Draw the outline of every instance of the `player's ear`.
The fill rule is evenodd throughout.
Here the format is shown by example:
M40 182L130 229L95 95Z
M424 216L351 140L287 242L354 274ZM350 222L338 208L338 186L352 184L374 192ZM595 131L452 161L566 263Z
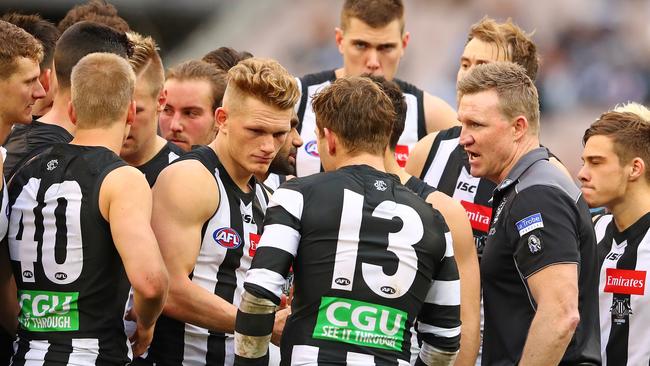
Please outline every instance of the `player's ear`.
M220 131L227 133L227 125L228 113L224 107L219 107L215 110L214 117L214 118L217 130Z
M39 75L39 80L44 89L46 93L50 91L51 85L51 80L52 70L51 68L47 68Z
M77 126L77 117L73 105L71 101L68 104L68 116L73 125Z
M335 41L340 53L343 54L343 48L342 44L344 37L344 31L340 28L336 27L335 30Z
M332 131L327 128L323 128L324 137L327 144L327 150L330 156L331 155L336 155L337 145L338 142L336 136Z
M129 105L126 118L126 122L128 125L132 125L134 123L136 114L136 101L134 100L133 99Z
M514 131L514 136L513 136L515 140L519 140L525 135L529 132L530 126L528 121L526 117L522 115L516 117L514 121L512 126Z
M631 181L635 181L639 179L644 177L646 171L645 162L639 157L635 157L631 162L631 169L629 175L629 180Z
M157 112L160 113L163 111L166 105L167 97L167 90L163 88L160 92L157 99Z
M410 40L410 33L405 31L402 37L402 50L403 52L406 48Z

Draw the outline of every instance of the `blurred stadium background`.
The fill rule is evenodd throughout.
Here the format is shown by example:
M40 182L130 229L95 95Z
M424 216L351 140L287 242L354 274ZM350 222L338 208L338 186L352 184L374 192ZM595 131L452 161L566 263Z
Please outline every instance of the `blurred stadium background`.
M621 102L638 101L648 105L650 97L650 0L551 0L537 1L511 0L405 0L407 29L412 35L397 76L447 100L455 107L455 76L469 26L485 15L501 20L510 17L527 31L531 31L543 59L537 84L542 98L542 142L564 161L573 174L580 168L581 138L585 128L603 112ZM159 43L166 68L191 58L199 58L207 52L221 46L229 46L279 60L289 71L299 76L307 73L340 66L341 60L334 43L334 29L337 25L342 0L112 0L120 15L130 23L132 29L153 36ZM45 18L58 22L71 7L84 1L62 0L1 0L0 12L40 13Z

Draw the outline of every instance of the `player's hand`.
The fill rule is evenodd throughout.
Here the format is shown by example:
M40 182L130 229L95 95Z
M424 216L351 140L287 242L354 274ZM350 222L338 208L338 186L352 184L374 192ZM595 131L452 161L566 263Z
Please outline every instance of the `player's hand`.
M290 308L284 308L284 309L277 311L275 315L275 321L272 334L271 341L274 345L279 346L283 331L287 318L291 313Z
M126 320L135 321L136 323L136 328L133 334L129 339L132 349L134 359L135 358L140 356L146 352L151 342L153 337L155 324L148 327L144 325L139 321L134 309L132 307L127 313L125 317Z

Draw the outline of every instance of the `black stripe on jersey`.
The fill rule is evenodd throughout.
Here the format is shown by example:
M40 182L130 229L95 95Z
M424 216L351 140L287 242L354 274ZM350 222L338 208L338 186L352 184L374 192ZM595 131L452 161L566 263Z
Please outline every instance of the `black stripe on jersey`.
M163 356L166 355L179 355L180 359L180 362L182 362L184 351L184 343L175 341L175 338L184 334L185 328L185 324L177 320L164 315L161 315L157 320L154 332L154 336L150 347L150 351L146 359L151 364L164 361L167 366L173 361L169 360L159 360L151 355Z
M251 268L260 268L253 264L257 261L264 264L264 269L273 271L284 277L288 274L290 266L293 262L294 258L291 254L284 250L273 247L264 247L264 246L257 249Z
M611 328L606 349L606 356L609 364L627 364L628 354L629 331L630 321L630 315L625 315L626 321L620 324L614 323L614 312L611 313ZM616 263L616 269L636 269L637 265L637 260L639 240L634 240L634 243L628 241L624 254L620 258ZM631 295L614 293L612 299L613 303L625 303L629 304ZM614 228L614 220L609 223L609 227ZM611 247L612 240L609 241ZM613 237L618 236L614 233ZM643 238L644 234L639 237Z
M282 300L270 291L258 285L249 283L250 282L245 282L244 289L251 294L259 298L264 298L269 300L273 302L278 306Z
M208 337L207 348L206 361L206 365L223 365L225 361L226 353L226 336L222 333L218 333L211 331Z
M317 362L318 365L347 365L347 353L344 348L340 351L332 349L319 347Z
M301 225L300 220L295 217L287 211L283 206L279 206L268 207L264 221L264 226L276 224L280 224L291 228L297 231L300 231Z
M249 336L261 337L262 336L268 336L273 328L275 317L275 313L260 314L250 313L245 313L238 309L237 314L235 328L237 333Z
M460 305L441 305L428 303L424 303L417 320L427 324L449 329L457 327L461 324L457 320L460 315Z
M72 353L72 344L71 340L62 340L57 342L57 344L50 344L47 352L44 357L44 361L43 366L52 366L64 364L68 364L70 354Z
M459 275L457 267L455 264L455 260L454 257L444 257L441 261L440 266L440 270L434 278L435 280L450 281L459 280ZM454 262L453 265L448 262Z
M462 168L468 164L467 159L467 155L461 145L458 145L451 153L448 160L447 160L437 188L444 193L453 196L455 190L458 183L459 175L462 170Z
M249 358L241 357L236 354L235 353L234 361L234 365L237 366L267 366L269 362L269 356L268 351L265 356L259 358L253 359Z

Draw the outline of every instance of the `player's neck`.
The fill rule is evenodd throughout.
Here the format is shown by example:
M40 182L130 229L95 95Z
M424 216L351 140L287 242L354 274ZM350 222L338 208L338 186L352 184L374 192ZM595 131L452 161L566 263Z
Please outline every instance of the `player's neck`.
M39 122L56 125L66 129L69 133L74 134L75 130L75 126L70 120L68 113L68 105L71 100L70 91L59 89L54 99L52 107L49 112L38 119Z
M0 144L4 142L7 138L11 131L13 123L6 118L3 118L1 114L0 115Z
M121 156L123 160L132 166L137 167L145 164L154 158L163 148L166 145L167 141L163 138L157 135L154 135L143 145L141 149L128 156Z
M253 174L252 172L248 171L234 160L227 148L227 142L222 134L217 134L217 138L208 145L213 149L232 180L243 192L250 192L251 188L248 184Z
M385 172L386 170L383 156L370 154L370 153L363 152L355 155L346 154L339 157L335 162L335 168L338 169L348 166L359 165L367 165L377 170Z
M486 178L498 185L508 176L514 167L522 158L526 154L535 149L540 147L538 137L526 136L516 148L510 159L508 159L503 170L501 172L498 177L494 177L486 176Z
M650 188L647 184L637 183L637 186L629 187L628 190L623 198L608 208L614 217L616 226L619 231L622 231L630 227L642 217L650 211Z
M74 137L70 144L84 146L102 146L107 148L116 154L119 155L124 139L124 123L117 123L117 122L110 125L109 127L101 128L77 129Z
M342 67L335 70L335 75L337 79L340 78L345 77L347 76L344 68Z
M401 168L395 158L395 152L387 148L384 158L384 162L385 168L387 173L396 174L400 179L400 183L405 184L411 177L410 173L409 175L402 167Z

